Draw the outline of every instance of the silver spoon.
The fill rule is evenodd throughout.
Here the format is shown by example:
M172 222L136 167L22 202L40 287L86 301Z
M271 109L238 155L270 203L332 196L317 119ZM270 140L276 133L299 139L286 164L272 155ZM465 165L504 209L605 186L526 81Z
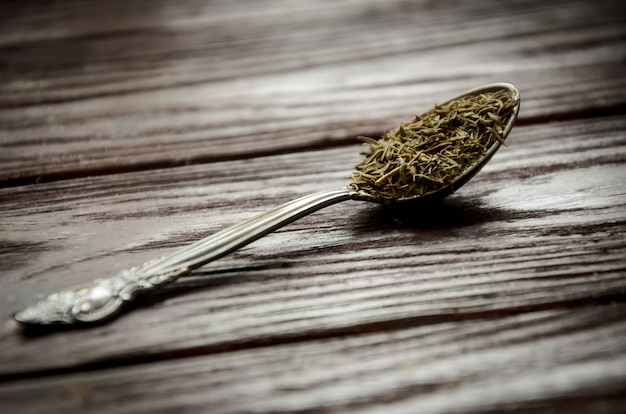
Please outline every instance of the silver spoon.
M25 325L58 325L87 324L105 321L117 314L125 302L131 301L139 293L150 291L167 284L205 264L229 253L291 222L327 206L346 200L358 200L380 203L384 201L364 192L345 188L339 190L320 192L297 199L207 237L177 251L171 255L153 260L136 267L124 270L112 278L95 280L91 285L73 287L51 295L37 304L15 314L13 318ZM457 190L474 176L491 158L501 145L497 140L487 151L481 159L452 180L450 184L424 195L406 197L395 201L429 200L442 198ZM520 100L519 92L513 85L506 83L497 83L480 87L469 91L444 103L464 97L504 90L515 103L512 114L505 124L502 139L506 138L512 128L518 113Z

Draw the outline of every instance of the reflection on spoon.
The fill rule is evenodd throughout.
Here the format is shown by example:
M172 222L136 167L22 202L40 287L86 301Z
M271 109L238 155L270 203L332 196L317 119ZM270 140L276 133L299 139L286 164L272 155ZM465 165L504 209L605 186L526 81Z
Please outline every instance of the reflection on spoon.
M364 159L356 168L349 186L343 189L312 194L284 204L274 209L216 233L179 250L171 255L150 261L140 266L124 270L112 278L95 280L91 285L74 287L52 295L35 305L15 314L15 319L25 325L54 325L83 324L102 322L117 314L125 302L131 301L138 293L152 290L169 283L194 269L231 252L297 219L330 205L347 200L358 200L383 203L432 200L442 198L456 191L476 174L491 158L511 131L519 110L520 98L518 90L512 84L498 83L471 90L438 106L393 130L385 133L380 140L363 138L368 147L364 154Z

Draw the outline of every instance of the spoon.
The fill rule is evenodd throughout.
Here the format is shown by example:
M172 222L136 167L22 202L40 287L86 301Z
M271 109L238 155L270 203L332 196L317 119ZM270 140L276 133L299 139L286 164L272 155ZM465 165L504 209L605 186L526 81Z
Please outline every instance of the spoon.
M96 280L90 285L73 287L51 295L38 303L15 314L13 318L24 325L77 325L98 323L108 320L117 314L125 303L134 299L138 294L153 290L170 283L192 270L229 253L300 218L330 205L347 200L357 200L388 204L388 199L378 198L363 190L351 188L344 188L339 190L326 191L313 194L291 201L241 223L225 229L185 247L170 255L146 262L142 265L124 270L114 277ZM390 201L397 202L436 200L448 196L470 180L491 158L512 129L519 109L520 99L519 92L513 85L506 83L497 83L476 88L443 103L439 107L466 97L474 97L483 94L503 91L513 103L514 107L507 119L502 120L503 128L500 135L501 140L496 140L477 161L461 172L448 183L424 194L410 194Z

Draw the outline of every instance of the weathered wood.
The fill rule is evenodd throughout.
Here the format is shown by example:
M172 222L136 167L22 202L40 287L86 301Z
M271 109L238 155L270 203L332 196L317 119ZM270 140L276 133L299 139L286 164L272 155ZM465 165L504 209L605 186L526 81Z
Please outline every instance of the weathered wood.
M12 412L268 412L618 412L626 402L626 210L625 27L621 1L415 2L381 0L185 2L52 2L35 7L25 2L3 2L0 17L0 314L0 411ZM205 267L137 303L112 323L83 330L24 333L11 321L11 314L52 292L136 265L301 195L343 186L360 155L356 135L377 133L454 94L483 83L502 80L515 83L522 92L522 111L508 143L473 181L440 205L391 208L351 201L324 209Z
M626 284L622 276L626 269L624 160L623 117L615 117L517 128L510 138L510 148L504 148L477 178L445 204L429 210L387 211L373 205L351 202L324 210L209 266L109 326L56 335L37 341L21 338L9 329L2 337L2 372L7 375L110 360L123 360L180 351L188 348L223 349L238 343L357 330L373 324L479 312L535 310L585 301L624 300ZM4 224L12 237L7 243L20 251L30 246L37 256L27 259L18 254L1 280L4 292L11 292L1 308L5 319L20 305L66 286L108 275L162 254L171 244L184 244L296 196L342 185L358 155L358 146L157 171L45 184L34 191L29 187L2 190ZM31 358L45 346L47 360ZM545 139L557 133L564 137L557 141Z
M17 382L0 388L0 398L8 409L26 413L39 411L38 399L46 401L46 412L81 412L86 409L93 413L196 412L200 407L203 412L219 413L315 411L332 412L487 412L504 410L514 412L616 412L615 408L626 402L626 305L545 311L505 317L483 316L474 320L412 326L402 330L271 346L165 362Z
M133 6L121 6L129 16L107 29L102 23L91 26L77 20L74 27L53 30L49 36L29 42L19 39L20 19L7 29L11 35L0 50L6 57L5 83L0 84L0 121L3 125L0 178L5 185L204 162L305 149L330 143L339 146L359 134L376 133L467 88L494 81L513 81L528 101L521 114L522 121L578 113L624 110L626 82L626 26L615 12L622 2L608 2L602 7L586 2L558 2L546 5L535 2L520 2L513 5L490 1L478 6L459 2L452 10L427 7L421 4L371 5L369 11L358 1L323 7L295 5L267 14L245 12L194 19L199 4L164 8L165 17ZM144 22L134 31L123 36L117 33L139 18ZM28 35L33 37L27 16L22 16ZM480 25L459 24L468 19L479 19ZM585 40L584 56L574 47ZM63 5L53 7L52 16L63 12ZM381 16L374 11L378 7L388 10ZM234 24L247 28L232 33Z

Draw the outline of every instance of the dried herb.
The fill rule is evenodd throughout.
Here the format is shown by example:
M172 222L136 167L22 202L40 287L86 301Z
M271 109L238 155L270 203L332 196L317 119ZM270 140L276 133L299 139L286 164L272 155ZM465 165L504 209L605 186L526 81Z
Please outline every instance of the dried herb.
M464 96L432 109L411 121L402 123L398 128L386 132L377 140L367 137L359 137L367 146L367 150L363 152L364 158L356 167L349 187L355 190L365 192L381 200L397 200L424 195L442 189L479 160L496 141L503 143L502 134L507 122L513 113L516 103L505 90L495 92Z

